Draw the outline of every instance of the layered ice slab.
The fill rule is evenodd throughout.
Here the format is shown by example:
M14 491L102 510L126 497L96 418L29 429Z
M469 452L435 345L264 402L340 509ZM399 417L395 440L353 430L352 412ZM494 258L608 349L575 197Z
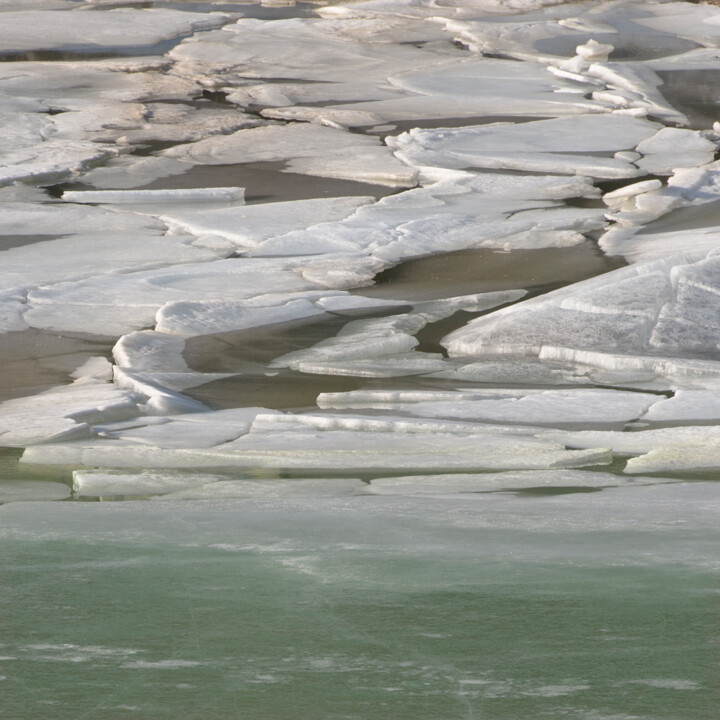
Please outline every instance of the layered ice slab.
M23 463L87 465L122 468L162 467L179 468L235 468L249 470L256 468L363 473L370 471L424 469L438 472L447 470L464 471L577 467L607 463L610 455L603 449L569 451L564 445L509 428L478 427L422 421L387 420L373 417L337 418L260 413L256 413L248 429L236 439L229 439L225 433L237 433L237 427L232 431L216 413L200 413L189 419L170 420L159 426L114 431L112 440L77 441L33 446L25 451ZM180 425L187 423L184 442L168 444L168 438L179 438ZM191 423L205 424L207 431L198 434Z
M701 255L697 257L677 255L656 261L634 265L512 306L475 320L442 340L452 356L529 355L599 366L611 370L657 374L673 378L675 382L692 381L692 376L715 376L717 372L717 355L719 351L717 314L719 294L718 257Z

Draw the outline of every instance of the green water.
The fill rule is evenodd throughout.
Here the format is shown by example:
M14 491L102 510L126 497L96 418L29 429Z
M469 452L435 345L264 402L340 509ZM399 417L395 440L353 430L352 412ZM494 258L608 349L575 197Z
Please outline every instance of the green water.
M2 515L2 636L0 669L3 719L55 718L59 720L255 718L263 720L392 718L516 720L522 718L716 720L718 703L718 581L714 568L652 557L663 532L642 528L636 532L547 532L508 530L494 520L470 525L466 510L454 505L443 510L466 518L449 529L427 518L428 504L364 506L356 499L314 509L308 504L193 505L182 503L133 503L134 513L118 505L38 504L36 538L21 528L27 517L18 503ZM708 542L701 532L664 533L679 555ZM476 511L501 517L491 504ZM567 508L586 501L578 496Z

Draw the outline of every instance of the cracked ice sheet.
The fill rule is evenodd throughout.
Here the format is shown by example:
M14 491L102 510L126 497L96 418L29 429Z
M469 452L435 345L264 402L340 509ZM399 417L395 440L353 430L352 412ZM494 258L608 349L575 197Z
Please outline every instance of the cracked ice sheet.
M623 268L487 315L473 321L442 340L452 356L477 356L501 354L535 355L592 364L592 352L619 357L614 368L608 363L608 370L639 369L636 364L638 356L645 356L647 369L667 375L682 384L684 359L717 355L719 350L717 313L720 306L720 257L686 257L679 254L665 259ZM622 355L628 356L628 364L624 369ZM678 360L677 367L671 367L674 355ZM709 360L707 369L716 364ZM563 349L553 355L553 348Z
M183 12L175 10L147 9L141 10L125 8L104 12L84 11L80 16L74 12L60 12L35 10L4 13L0 25L0 44L5 52L42 49L67 48L77 45L87 46L89 38L92 45L99 47L113 47L131 45L150 45L197 30L215 28L226 22L227 16Z
M143 103L106 102L97 102L94 106L61 112L52 116L44 132L44 138L54 139L90 140L94 142L117 143L124 146L168 142L193 142L215 134L223 134L238 130L266 124L262 119L234 110L221 110L196 108L189 105L147 102Z
M272 86L274 91L284 93L279 97L267 97L264 104L276 106L262 111L263 117L319 121L324 119L352 126L437 119L441 123L443 118L466 118L502 116L535 117L541 118L606 112L606 108L600 103L585 99L577 93L577 83L554 77L541 65L489 58L459 60L451 57L445 64L419 71L391 74L386 80L397 91L393 97L373 99L376 94L371 87L363 98L355 88L346 98L333 85L329 88L318 84ZM230 100L242 105L259 100L259 92L237 87L229 96ZM302 106L306 103L316 104L333 100L329 106Z
M166 303L176 301L206 301L210 292L214 300L229 301L252 298L271 293L301 293L323 289L354 287L368 284L383 265L365 256L338 255L329 257L257 258L233 258L211 262L193 263L118 275L99 276L73 282L63 282L34 289L27 295L30 308L25 314L25 319L32 327L45 327L117 336L154 325L156 312Z
M388 21L295 19L268 21L241 19L216 31L204 33L185 40L169 52L178 73L193 76L207 75L225 81L227 90L234 85L246 86L249 78L281 79L332 83L339 86L341 92L351 92L356 100L376 98L379 86L380 97L387 97L386 78L393 73L445 64L449 52L461 56L450 44L451 37L435 26L415 25L412 34L419 28L423 40L443 40L449 47L441 52L415 47L414 43L404 43L400 36L408 34L408 19L392 18ZM350 86L358 81L360 85L353 91Z
M714 162L696 168L676 170L665 187L647 187L644 192L633 193L624 198L621 191L606 194L603 199L612 211L607 216L618 223L606 231L598 242L607 254L625 256L630 262L640 262L657 258L686 249L693 252L709 251L717 248L716 204L720 199L720 165ZM632 186L625 191L631 193Z
M281 468L308 471L351 472L417 470L442 472L448 470L471 471L514 469L546 469L560 467L578 467L607 463L610 457L605 450L569 451L561 444L530 436L525 437L494 431L484 433L424 433L422 447L418 448L417 433L396 432L376 433L371 422L361 430L332 430L320 432L313 428L285 431L281 422L276 429L272 429L271 415L257 417L249 432L235 440L216 447L201 449L169 449L127 442L109 441L70 441L59 444L36 445L26 449L21 462L44 464L80 464L106 467L189 468ZM255 431L258 419L264 420Z
M414 336L430 322L435 322L451 315L461 309L477 312L519 299L526 293L521 290L463 296L444 300L414 303L416 312L392 315L388 317L355 320L347 323L335 337L324 339L310 348L292 352L274 360L269 367L289 367L297 371L319 374L336 374L385 377L406 374L423 374L446 369L441 354L418 353L413 349L420 343Z
M319 407L348 408L381 408L423 417L463 419L469 421L544 426L624 424L639 417L659 399L654 394L601 389L542 390L510 390L496 389L483 391L434 392L430 391L396 392L357 391L339 394L319 394L318 402Z
M453 18L474 17L488 15L508 15L526 13L566 2L566 0L447 0L440 5L432 0L364 0L346 5L320 7L317 11L322 17L383 17L399 14L403 16L426 19L439 16Z
M388 145L395 149L396 156L413 167L432 166L458 169L469 168L507 169L549 173L578 174L601 179L633 178L644 174L636 166L621 157L613 157L612 153L633 149L642 141L654 135L661 126L647 120L617 115L581 115L576 117L534 121L522 124L500 123L484 126L430 130L413 129L396 137L387 138Z
M11 447L24 447L37 443L58 441L92 435L90 424L105 421L121 420L139 415L140 396L107 383L85 378L67 386L55 388L34 396L14 399L0 404L0 446Z
M641 7L633 1L603 4L588 7L586 12L574 3L563 3L559 7L523 16L514 21L496 22L484 19L450 20L444 24L446 28L459 34L460 39L476 52L499 53L520 59L549 62L573 55L576 47L594 39L602 43L612 43L618 49L613 58L645 60L684 52L697 48L696 38L679 36L669 22L663 29L656 25L654 15L663 13L664 4L658 3L643 3ZM668 3L675 13L685 6L681 3ZM712 10L704 17L717 16L717 11Z
M181 232L193 234L197 236L212 235L224 238L239 248L252 248L268 239L284 235L294 230L303 230L318 224L342 220L364 205L374 202L374 198L363 196L314 199L261 204L188 213L182 208L167 208L161 216L162 220Z
M282 161L287 163L285 171L289 172L365 182L395 187L413 187L418 179L416 171L394 157L391 150L378 139L316 124L299 123L288 125L273 125L238 131L229 135L210 137L195 143L177 146L163 151L162 156L194 164L219 165L265 161Z
M37 102L36 98L42 98L42 103L52 108L64 111L95 112L99 105L139 102L151 98L155 101L172 99L185 101L202 90L195 81L167 73L168 61L162 58L127 58L121 59L45 62L0 63L0 92L30 102ZM45 119L51 124L52 117Z
M602 210L566 207L560 200L577 197L594 197L598 191L586 177L531 176L523 177L506 173L481 173L425 168L421 180L425 186L383 198L375 203L364 205L341 221L317 223L308 228L291 231L263 241L248 254L253 256L355 251L370 253L387 264L408 258L474 247L509 249L569 246L583 241L582 233L606 226Z
M683 425L685 426L642 430L635 432L618 432L606 431L550 432L548 436L566 444L570 447L583 448L609 447L616 454L633 456L628 461L624 472L630 474L642 474L659 473L684 476L690 474L716 472L720 466L720 427L716 425Z

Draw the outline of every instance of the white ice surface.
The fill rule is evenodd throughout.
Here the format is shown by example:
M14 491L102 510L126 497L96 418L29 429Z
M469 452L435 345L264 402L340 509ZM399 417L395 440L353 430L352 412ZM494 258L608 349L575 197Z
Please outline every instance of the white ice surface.
M0 25L0 44L5 52L26 50L63 48L75 45L94 45L100 47L132 45L149 45L199 29L218 27L226 20L224 16L164 9L138 9L123 8L106 12L62 12L35 10L4 13Z
M139 415L138 403L141 399L137 394L118 388L111 384L95 381L79 380L70 385L56 388L31 397L18 398L0 403L0 446L23 447L33 444L87 436L92 434L89 424L106 421L121 420Z
M569 451L561 444L526 435L521 436L499 429L487 429L485 433L424 432L422 448L418 447L416 432L375 432L377 426L371 418L363 423L355 420L354 430L329 428L320 432L311 426L304 428L288 426L282 415L257 415L249 432L236 439L218 446L202 449L165 449L155 446L119 441L72 442L28 448L23 455L23 462L80 464L110 467L155 467L198 468L202 467L273 468L359 472L370 470L409 470L423 468L428 471L442 472L450 469L464 471L519 469L543 469L601 464L610 460L606 450Z
M425 417L451 418L480 422L493 422L524 425L545 425L623 423L637 418L659 399L653 394L599 389L581 389L534 391L502 390L498 389L489 391L436 393L419 391L403 393L363 391L318 396L319 407L350 408L364 407L388 409Z
M161 216L167 223L181 233L191 233L196 236L215 235L223 238L240 248L252 248L267 239L283 235L295 230L302 230L316 224L342 220L361 207L373 202L373 197L336 197L260 204L189 213L180 208L166 208Z
M176 146L163 152L163 156L197 164L219 165L266 161L286 163L285 171L289 172L365 182L396 187L413 187L416 183L417 172L396 159L391 152L379 139L316 124L299 123L285 126L276 125L240 130L229 135L213 136L193 144Z
M427 165L458 169L469 168L489 168L565 174L579 174L597 178L630 178L643 175L639 169L622 158L600 155L634 148L658 129L659 125L640 119L619 115L583 115L577 117L535 121L521 124L501 123L485 126L431 130L414 129L395 138L388 138L388 142L400 159L415 167Z
M633 355L660 353L667 357L691 358L718 351L716 307L720 308L720 260L711 256L693 261L679 254L665 259L623 268L487 315L450 334L442 341L452 356L505 354L538 355L550 346L572 350ZM570 355L557 359L570 360Z

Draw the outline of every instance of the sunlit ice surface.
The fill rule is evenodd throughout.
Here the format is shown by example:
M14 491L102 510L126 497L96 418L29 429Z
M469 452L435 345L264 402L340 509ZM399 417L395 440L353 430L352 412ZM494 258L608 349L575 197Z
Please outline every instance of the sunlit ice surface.
M717 640L712 631L717 586L720 443L720 249L717 86L720 9L711 4L530 0L304 2L0 0L0 501L3 718L109 718L537 718L715 720L718 705Z

